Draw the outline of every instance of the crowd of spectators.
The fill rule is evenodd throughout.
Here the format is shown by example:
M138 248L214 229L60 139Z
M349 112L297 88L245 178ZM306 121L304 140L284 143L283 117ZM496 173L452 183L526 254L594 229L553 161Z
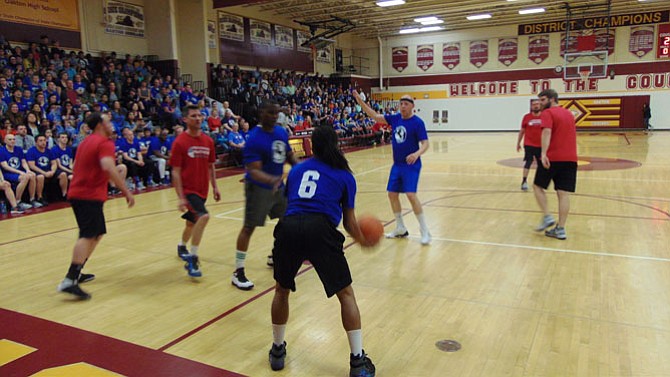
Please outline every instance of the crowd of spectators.
M309 134L312 128L319 125L333 127L342 138L365 136L365 142L378 143L388 141L389 131L385 125L377 124L363 112L352 96L353 86L334 83L326 77L283 71L242 70L236 66L218 66L211 71L212 99L203 91L194 92L190 84L168 74L161 74L139 56L118 57L115 52L94 57L81 51L66 51L46 36L26 47L12 45L0 36L0 186L14 214L47 205L45 186L61 187L61 194L65 197L78 145L91 133L84 121L91 112L98 111L108 114L115 131L119 168L131 188L141 190L148 186L169 184L169 168L167 164L172 141L182 131L181 108L191 103L199 106L204 116L202 129L215 140L219 154L228 152L234 164L242 165L242 153L249 131L257 122L257 107L266 99L276 100L282 107L278 122L291 134ZM369 101L377 112L393 113L394 109L382 107L379 102ZM30 156L41 156L43 169L37 168ZM235 114L229 103L233 103L240 114ZM110 187L110 193L115 194L115 188Z

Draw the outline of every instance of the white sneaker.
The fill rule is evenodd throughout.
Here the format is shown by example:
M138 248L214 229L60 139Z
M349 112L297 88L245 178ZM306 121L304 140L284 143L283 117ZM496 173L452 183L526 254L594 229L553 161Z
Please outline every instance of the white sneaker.
M421 244L424 245L428 245L431 243L432 237L429 231L427 230L422 230L421 233Z
M253 282L252 282L246 278L245 273L243 268L241 268L236 270L233 274L231 283L238 288L242 290L251 290L254 286Z
M523 182L521 186L521 190L526 191L528 190L528 186L527 182Z
M401 238L408 237L409 234L405 227L399 228L398 226L397 228L391 232L386 234L385 237L388 238Z
M543 216L542 222L534 229L539 232L540 232L546 229L555 224L555 219L550 215L545 215L547 216Z

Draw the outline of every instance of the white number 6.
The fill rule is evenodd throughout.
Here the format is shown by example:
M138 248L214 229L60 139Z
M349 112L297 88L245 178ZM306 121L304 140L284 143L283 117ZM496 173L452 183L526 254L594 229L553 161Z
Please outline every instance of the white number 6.
M320 172L313 170L308 170L303 174L300 186L298 190L298 196L302 198L311 198L315 195L317 188L317 182L320 177Z

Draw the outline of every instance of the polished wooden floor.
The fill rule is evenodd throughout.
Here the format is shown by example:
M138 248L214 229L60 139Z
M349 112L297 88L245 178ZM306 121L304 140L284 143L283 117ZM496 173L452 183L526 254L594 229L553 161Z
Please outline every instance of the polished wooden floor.
M579 156L612 159L604 168L618 168L617 158L640 162L641 167L619 170L582 170L578 175L578 186L567 225L568 239L562 242L532 231L540 216L532 193L519 191L521 168L502 165L498 161L521 157L515 151L516 133L431 134L431 149L424 158L419 194L434 238L431 246L420 246L417 222L411 213L404 216L412 237L404 240L384 240L374 252L363 252L357 244L346 249L363 321L364 347L383 376L670 376L670 148L670 133L649 134L579 134ZM285 371L271 372L266 355L272 338L269 314L273 271L264 265L272 244L272 226L258 229L252 241L246 271L257 287L249 292L239 291L229 283L234 264L235 240L243 214L243 189L239 175L221 179L222 202L207 205L213 217L208 226L200 252L204 277L196 281L188 278L175 252L182 226L172 189L138 195L136 207L128 211L121 198L107 202L108 233L86 267L98 277L85 288L94 295L91 301L75 304L54 290L66 271L77 232L71 210L65 209L0 221L0 307L83 329L250 376L346 376L348 372L348 344L340 323L338 300L327 300L314 270L308 270L297 278L298 290L291 298L291 316L287 330L288 356ZM358 179L357 213L372 213L389 222L393 219L384 190L391 161L389 145L347 154ZM435 343L448 338L462 343L462 350L449 354L436 348ZM554 194L549 196L550 207L557 210Z

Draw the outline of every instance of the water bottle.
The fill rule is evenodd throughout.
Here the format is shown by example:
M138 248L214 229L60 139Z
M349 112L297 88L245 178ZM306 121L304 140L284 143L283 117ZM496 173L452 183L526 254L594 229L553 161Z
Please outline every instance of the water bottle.
M0 201L0 214L5 215L8 213L8 209L6 204L4 200Z

